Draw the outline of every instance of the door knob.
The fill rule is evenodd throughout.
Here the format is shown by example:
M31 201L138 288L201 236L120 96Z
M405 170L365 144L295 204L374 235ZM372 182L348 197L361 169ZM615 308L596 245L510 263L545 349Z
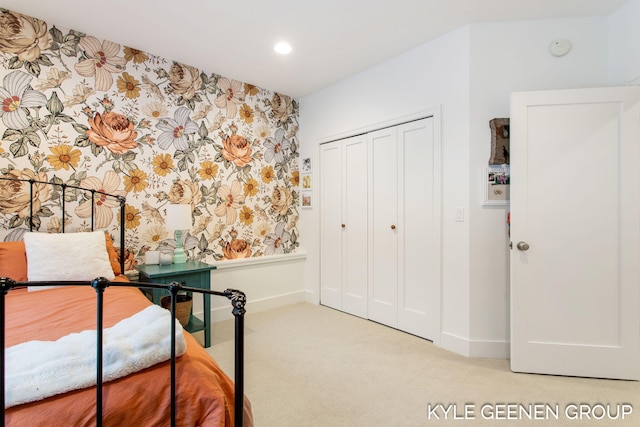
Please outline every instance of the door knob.
M347 226L345 224L341 224L341 227L344 228Z
M394 230L396 229L396 226L395 225L391 225L391 229Z
M517 243L517 249L518 249L522 251L527 251L530 247L528 243L522 241Z

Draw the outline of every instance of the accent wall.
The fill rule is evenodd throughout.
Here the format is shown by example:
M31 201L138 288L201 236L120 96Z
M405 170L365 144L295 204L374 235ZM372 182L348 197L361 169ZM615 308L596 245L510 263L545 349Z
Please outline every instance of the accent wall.
M0 8L0 174L87 187L127 197L126 212L126 248L129 265L143 260L145 251L172 252L176 244L174 233L165 223L165 211L168 203L189 204L193 226L183 236L183 245L190 258L208 262L291 254L299 247L298 101L288 96L155 55ZM69 188L65 201L75 215L65 219L68 232L88 229L92 202L97 215L95 227L115 233L119 211L115 203L90 200L87 193ZM24 205L28 184L16 188L0 180L0 225L12 231L0 237L16 241L28 227L29 214ZM39 207L32 221L39 231L57 232L61 230L59 193L36 191Z

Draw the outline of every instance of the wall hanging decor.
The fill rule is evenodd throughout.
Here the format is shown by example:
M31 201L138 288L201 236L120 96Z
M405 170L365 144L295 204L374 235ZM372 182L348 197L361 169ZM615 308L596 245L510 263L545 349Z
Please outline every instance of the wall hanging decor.
M510 169L508 165L503 165L501 166L492 166L483 169L484 205L508 205L510 198Z
M491 165L502 165L510 163L509 155L510 151L510 118L496 118L491 120L490 119L491 137L491 155L488 164Z

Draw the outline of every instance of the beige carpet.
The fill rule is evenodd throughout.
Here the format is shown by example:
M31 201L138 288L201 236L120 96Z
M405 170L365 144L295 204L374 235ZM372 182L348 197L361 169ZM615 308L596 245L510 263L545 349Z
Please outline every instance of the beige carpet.
M270 311L246 315L245 391L252 403L256 427L349 426L433 426L437 425L583 426L640 426L640 382L519 374L511 372L507 360L467 358L438 348L430 342L402 332L321 306L303 303ZM212 347L208 350L227 373L233 376L233 322L229 321L213 325ZM531 419L521 409L529 410Z

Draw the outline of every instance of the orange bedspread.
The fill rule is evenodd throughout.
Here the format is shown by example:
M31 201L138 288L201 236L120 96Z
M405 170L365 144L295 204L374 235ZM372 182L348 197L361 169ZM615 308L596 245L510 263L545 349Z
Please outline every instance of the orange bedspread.
M70 333L85 330L96 330L96 293L93 288L76 286L30 292L25 289L12 290L6 298L6 347L32 340L56 340ZM187 352L177 360L177 426L233 426L233 382L191 335L185 332ZM124 378L104 384L103 391L104 426L167 426L170 420L170 363L167 361ZM75 391L7 409L5 419L6 426L95 426L95 404L96 392L94 388ZM111 286L104 291L104 328L112 327L117 322L138 312L152 303L136 288ZM249 403L245 401L245 425L252 425Z

